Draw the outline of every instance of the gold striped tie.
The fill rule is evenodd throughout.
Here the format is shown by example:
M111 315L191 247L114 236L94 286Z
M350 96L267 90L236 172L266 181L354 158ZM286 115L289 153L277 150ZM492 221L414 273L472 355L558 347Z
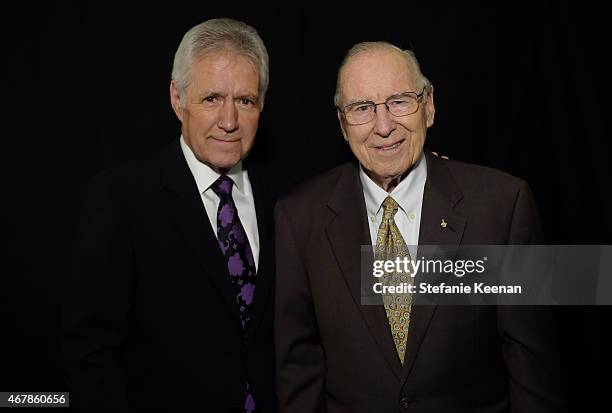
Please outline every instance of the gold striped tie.
M375 260L390 260L395 261L398 257L402 260L406 257L411 260L408 248L394 220L394 216L400 207L394 199L389 196L383 202L383 218L378 231L375 252ZM404 362L411 309L411 295L407 294L383 294L383 301L397 352L402 363ZM391 274L384 274L382 281L383 285L398 285L411 282L411 277L405 272L399 273L395 272Z

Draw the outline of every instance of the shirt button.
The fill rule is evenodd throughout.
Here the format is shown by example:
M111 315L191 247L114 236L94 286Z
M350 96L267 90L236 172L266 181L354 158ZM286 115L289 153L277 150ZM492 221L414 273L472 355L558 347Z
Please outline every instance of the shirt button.
M371 222L375 222L375 215L372 215L371 218Z
M410 219L413 220L416 218L416 214L415 213L411 213L409 216Z

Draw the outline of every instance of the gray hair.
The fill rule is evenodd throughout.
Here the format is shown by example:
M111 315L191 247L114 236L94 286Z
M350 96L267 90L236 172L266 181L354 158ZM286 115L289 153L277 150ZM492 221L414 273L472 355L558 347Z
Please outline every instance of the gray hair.
M433 91L433 87L431 83L422 73L417 59L413 51L409 50L403 50L392 44L384 41L378 41L374 42L364 42L356 44L348 51L343 60L338 71L337 76L336 89L334 97L334 104L338 107L340 98L341 80L342 71L350 59L360 54L365 53L382 50L395 51L405 57L416 78L417 85L416 85L419 90L425 89L428 94Z
M254 28L242 22L227 18L219 18L206 21L191 28L184 36L175 54L172 70L172 78L179 93L181 107L185 104L184 99L187 89L192 79L192 68L193 60L201 57L208 53L225 49L229 49L250 59L258 69L259 75L259 100L262 109L269 82L269 58L264 43Z

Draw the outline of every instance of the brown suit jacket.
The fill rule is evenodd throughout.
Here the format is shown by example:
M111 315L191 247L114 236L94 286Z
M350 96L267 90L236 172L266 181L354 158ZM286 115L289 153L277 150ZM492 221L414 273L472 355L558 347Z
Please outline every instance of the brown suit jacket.
M559 412L565 409L559 377L553 322L549 308L477 306L413 306L405 362L401 364L397 355L383 306L361 306L360 245L371 244L363 193L356 164L348 163L312 179L279 202L276 208L277 275L276 308L277 387L281 412L507 412ZM507 174L487 168L439 158L427 155L428 172L423 201L419 244L526 244L542 242L542 233L535 203L526 183ZM442 216L448 224L447 229L440 226Z

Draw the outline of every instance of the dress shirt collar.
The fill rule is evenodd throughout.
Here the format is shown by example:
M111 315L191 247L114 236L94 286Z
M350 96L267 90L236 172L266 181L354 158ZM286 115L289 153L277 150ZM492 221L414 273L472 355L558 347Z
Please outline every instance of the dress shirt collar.
M426 179L427 172L425 156L423 154L416 164L404 179L389 193L376 184L365 172L360 164L360 179L362 183L367 212L369 217L376 216L382 208L382 204L387 196L391 196L398 203L400 208L406 213L413 210L422 200L422 192ZM421 192L421 197L418 196Z
M206 164L198 160L192 150L186 143L182 134L180 140L180 145L188 165L194 177L200 194L204 193L221 175ZM242 161L241 161L230 169L226 175L232 179L235 189L244 194L244 182L242 165Z

